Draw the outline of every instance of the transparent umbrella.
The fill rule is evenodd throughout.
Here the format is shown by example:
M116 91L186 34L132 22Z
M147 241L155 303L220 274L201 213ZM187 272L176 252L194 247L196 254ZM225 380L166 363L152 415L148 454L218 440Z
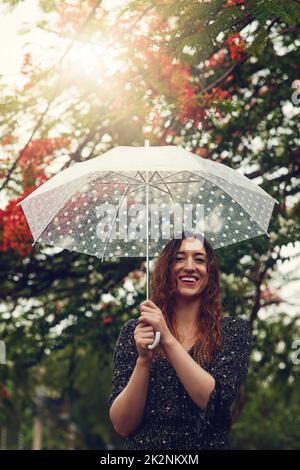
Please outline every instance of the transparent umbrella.
M239 172L225 165L202 158L178 146L150 146L147 140L144 147L119 146L85 162L77 163L51 178L20 202L34 239L33 245L37 242L95 256L103 260L111 260L120 257L146 257L146 292L149 299L149 257L155 257L171 238L180 238L183 231L202 234L215 249L268 233L268 227L274 206L277 201L256 184ZM155 342L148 349L157 348L161 332L156 332Z

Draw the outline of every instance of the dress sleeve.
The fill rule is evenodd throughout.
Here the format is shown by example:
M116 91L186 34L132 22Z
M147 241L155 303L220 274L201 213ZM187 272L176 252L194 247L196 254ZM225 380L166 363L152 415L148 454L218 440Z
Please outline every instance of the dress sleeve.
M133 372L138 357L138 353L134 339L134 332L136 324L136 320L132 319L123 325L118 336L113 356L112 389L108 399L108 404L110 408L115 399L122 391L126 386Z
M230 407L247 375L249 362L249 356L251 351L250 326L248 321L238 317L239 318L230 318L225 332L226 336L224 345L207 371L215 378L215 387L210 395L208 403L205 410L198 408L197 430L199 435L200 430L204 430L205 426L212 423L216 415L223 412Z

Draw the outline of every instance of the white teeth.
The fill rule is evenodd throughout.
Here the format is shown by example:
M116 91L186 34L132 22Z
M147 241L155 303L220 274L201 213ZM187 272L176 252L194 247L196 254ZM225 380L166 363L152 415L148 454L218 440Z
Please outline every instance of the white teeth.
M180 279L184 281L186 280L187 281L197 281L195 280L197 279L188 277L184 277Z

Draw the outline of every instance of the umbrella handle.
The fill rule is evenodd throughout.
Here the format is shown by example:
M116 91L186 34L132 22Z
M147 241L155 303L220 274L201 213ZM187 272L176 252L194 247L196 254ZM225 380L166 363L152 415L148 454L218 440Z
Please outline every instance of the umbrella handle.
M153 344L147 346L148 348L148 349L152 350L156 349L160 341L161 332L160 334L160 332L156 332L155 335L155 339Z

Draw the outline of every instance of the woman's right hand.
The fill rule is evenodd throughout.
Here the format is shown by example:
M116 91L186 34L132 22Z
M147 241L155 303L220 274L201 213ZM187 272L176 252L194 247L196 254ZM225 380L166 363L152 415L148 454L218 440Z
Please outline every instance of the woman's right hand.
M153 343L155 338L155 333L154 335L153 327L145 322L139 322L136 327L134 331L134 337L136 345L139 355L139 357L147 362L151 363L154 356L154 350L150 350L147 346Z

